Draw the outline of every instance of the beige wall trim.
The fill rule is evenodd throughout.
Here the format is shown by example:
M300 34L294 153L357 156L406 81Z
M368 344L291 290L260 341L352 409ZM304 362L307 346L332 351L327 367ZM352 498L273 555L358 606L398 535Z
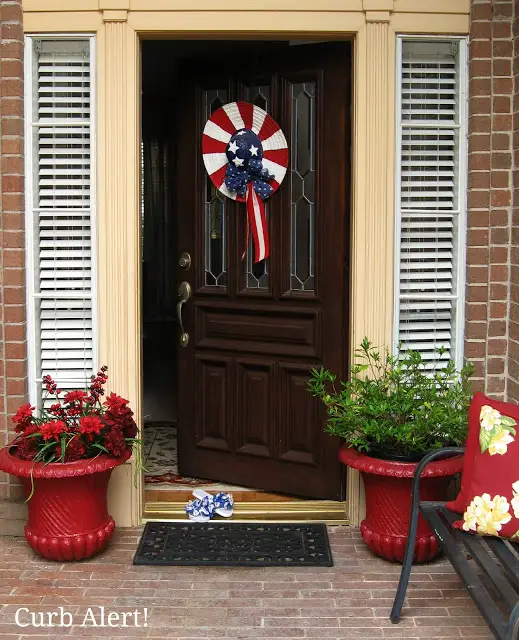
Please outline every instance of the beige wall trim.
M469 14L470 0L324 0L318 4L313 0L248 0L246 7L238 0L220 0L217 6L210 0L196 0L192 2L187 0L24 0L23 5L25 13L46 11L61 12L75 12L125 9L131 11L151 11L172 12L188 10L203 11L239 11L272 10L296 12L309 10L314 12L334 10L344 12L371 11L392 11L396 13L441 14Z
M124 10L104 10L102 16L104 22L123 22L127 21L128 16L128 12Z
M126 10L126 11L130 10L130 0L99 0L99 9L102 10Z
M180 11L176 12L130 12L129 22L134 29L142 33L172 32L170 37L180 34L197 34L209 37L209 34L223 33L227 36L236 37L241 34L259 36L284 34L288 35L299 34L313 34L318 33L343 37L356 32L364 22L364 15L361 11L352 13L331 11L300 11L296 13L273 11L237 11L230 13L219 11Z
M469 0L280 0L249 0L245 11L241 0L219 0L218 5L204 0L24 0L24 27L27 33L97 33L98 178L99 300L99 362L108 364L111 387L130 400L141 427L141 369L139 155L140 88L139 81L139 37L189 38L290 37L317 39L354 37L354 77L353 166L351 297L351 349L367 334L378 345L391 344L393 311L395 84L396 33L468 34ZM137 473L137 487L133 481L134 462L115 469L110 486L109 503L111 512L121 526L138 524L143 516L142 479ZM364 492L359 474L349 471L347 517L352 524L359 524L364 512Z
M98 240L99 362L107 365L111 387L130 401L141 427L141 406L140 247L139 152L140 133L138 123L139 101L139 45L137 36L127 23L118 20L106 22L98 37L98 159L99 210L98 219ZM140 516L142 487L141 476L137 475L137 487L133 482L130 465L126 464L115 472L111 485L110 508L118 513L119 523L127 526L137 524Z
M352 250L353 254L352 275L352 351L366 335L377 345L391 345L393 310L394 190L395 158L394 146L395 134L395 76L396 36L387 22L370 22L358 33L355 47L354 144L353 179L354 191ZM348 519L356 524L362 519L364 511L364 493L359 473L348 468Z
M56 13L49 11L42 12L30 12L24 13L24 30L25 34L44 33L96 33L101 27L103 23L102 18L102 13L98 11L72 12L65 11L61 13Z
M392 12L394 8L394 0L363 0L363 10L367 12L372 11L378 12L379 11L388 12Z
M469 33L469 18L468 14L452 14L447 16L440 14L427 14L427 20L424 22L424 15L415 13L395 13L392 15L391 26L396 33L405 34L465 35Z
M391 15L389 11L367 11L365 15L366 21L368 23L374 22L378 22L389 23L391 18Z
M468 16L470 11L470 0L394 0L394 5L393 9L395 13L409 13L428 14L432 13L441 14L458 14Z

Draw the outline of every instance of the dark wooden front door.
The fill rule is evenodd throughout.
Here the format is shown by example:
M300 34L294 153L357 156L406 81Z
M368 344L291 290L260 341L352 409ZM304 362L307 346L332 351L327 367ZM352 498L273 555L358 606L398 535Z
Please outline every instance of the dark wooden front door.
M308 369L323 365L342 376L346 375L348 320L350 97L350 43L335 43L289 46L263 53L252 50L218 59L207 57L198 65L191 61L182 88L177 131L178 252L188 252L193 260L189 269L178 268L178 284L186 280L192 287L192 296L182 308L182 320L190 342L179 350L179 468L181 474L318 499L343 499L342 472L337 457L339 441L324 432L325 412L307 390ZM241 99L256 104L271 114L285 132L289 147L289 169L280 190L267 202L271 255L266 261L253 265L251 243L245 261L241 261L245 239L245 205L228 200L213 187L205 172L201 152L201 133L208 116L223 104Z

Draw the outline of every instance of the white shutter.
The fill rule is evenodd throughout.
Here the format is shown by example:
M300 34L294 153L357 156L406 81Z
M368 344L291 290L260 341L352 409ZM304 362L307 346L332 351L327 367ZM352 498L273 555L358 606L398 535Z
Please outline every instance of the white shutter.
M459 366L462 358L465 218L465 195L466 137L464 43L462 39L446 41L438 40L399 39L398 137L399 161L397 188L397 224L396 277L397 287L395 341L406 349L419 350L430 368L438 358L437 348L445 347L443 360L454 359Z
M94 206L92 155L93 124L92 117L92 38L39 38L27 37L26 102L27 250L28 273L29 339L31 402L40 404L42 398L41 379L46 374L52 375L64 391L74 388L85 388L96 366Z

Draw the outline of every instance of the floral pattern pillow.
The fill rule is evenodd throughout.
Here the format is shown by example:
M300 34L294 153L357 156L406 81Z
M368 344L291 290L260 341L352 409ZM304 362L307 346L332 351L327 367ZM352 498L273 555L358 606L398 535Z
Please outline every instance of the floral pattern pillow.
M519 540L519 441L516 430L519 419L519 406L493 401L480 394L476 400L476 407L471 406L469 421L469 430L477 428L477 439L468 437L467 446L467 463L463 475L470 470L470 477L462 478L462 487L463 501L458 496L458 502L466 501L463 510L463 520L455 521L454 526L468 532ZM470 423L470 418L474 419L475 408L479 413L477 427Z

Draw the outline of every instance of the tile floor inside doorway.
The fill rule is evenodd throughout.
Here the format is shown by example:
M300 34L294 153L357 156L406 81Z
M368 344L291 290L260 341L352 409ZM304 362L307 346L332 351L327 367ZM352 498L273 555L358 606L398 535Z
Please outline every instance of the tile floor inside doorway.
M331 568L210 568L133 566L132 561L141 530L118 530L106 552L89 561L63 564L50 562L36 556L27 546L23 538L4 537L0 541L0 640L63 637L97 639L116 638L235 640L272 640L284 638L324 639L409 640L466 638L491 640L492 636L453 569L443 560L415 568L412 574L402 621L399 625L392 625L388 618L401 566L374 557L363 544L358 529L330 526L329 533L335 566ZM89 606L98 617L100 606L119 613L147 609L147 627L80 627ZM17 626L14 615L22 607L36 612L57 611L60 606L72 614L72 627L34 628Z

